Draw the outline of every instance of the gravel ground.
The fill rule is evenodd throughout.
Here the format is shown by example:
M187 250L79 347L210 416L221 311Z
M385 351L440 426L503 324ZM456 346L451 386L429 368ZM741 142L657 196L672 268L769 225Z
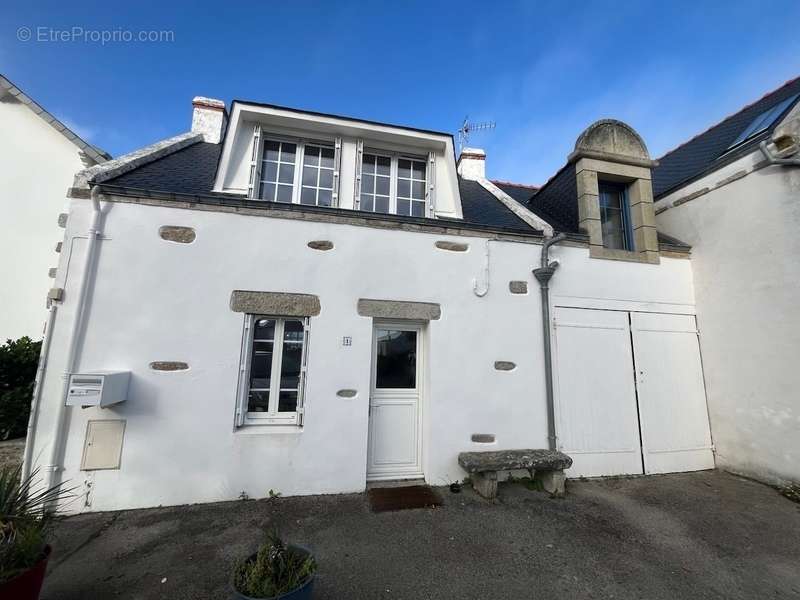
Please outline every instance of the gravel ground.
M21 463L24 450L25 442L24 438L10 440L0 441L0 469L7 467L16 467Z
M569 481L566 499L554 499L518 484L501 484L499 499L492 505L468 490L457 496L442 488L443 508L371 514L364 495L296 497L80 515L61 520L54 531L54 551L42 596L43 600L138 599L219 599L229 597L228 579L233 561L252 552L267 529L277 525L288 539L313 549L319 562L315 599L515 599L546 598L749 599L800 598L800 507L769 487L722 472L707 472L626 479Z

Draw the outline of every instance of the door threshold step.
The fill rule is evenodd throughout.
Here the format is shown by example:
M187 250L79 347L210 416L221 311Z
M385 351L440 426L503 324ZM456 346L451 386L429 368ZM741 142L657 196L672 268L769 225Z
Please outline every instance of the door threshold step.
M367 482L366 489L368 491L372 489L379 488L409 487L414 486L427 485L423 478L415 478L413 479L378 480Z

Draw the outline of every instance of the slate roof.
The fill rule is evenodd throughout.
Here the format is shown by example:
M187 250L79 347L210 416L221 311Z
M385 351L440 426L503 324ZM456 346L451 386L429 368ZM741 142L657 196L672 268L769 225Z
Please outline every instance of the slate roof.
M678 147L658 159L660 164L653 171L653 191L656 198L663 196L689 183L694 180L723 166L750 152L764 139L770 136L775 127L780 122L783 115L762 133L726 154L726 150L757 116L782 101L800 92L800 76L771 92ZM791 109L791 105L784 111L784 115Z
M137 168L105 182L105 184L157 192L194 195L210 195L212 191L222 145L203 142L199 142L178 151Z
M485 224L529 232L538 231L533 229L518 217L492 194L478 182L459 178L459 187L462 205L463 219L467 223Z
M203 142L199 142L104 182L103 186L124 188L169 194L182 194L202 197L212 196L216 198L242 200L240 195L216 193L212 191L222 145ZM459 178L459 188L462 200L463 222L480 226L503 229L525 234L541 234L519 218L479 183ZM436 219L439 223L445 219Z
M577 180L574 165L566 164L531 197L527 204L528 208L533 212L550 223L557 232L579 233L578 225L579 221L577 199Z
M536 186L521 184L504 181L492 180L493 183L512 198L524 206L527 206L528 201L540 187Z

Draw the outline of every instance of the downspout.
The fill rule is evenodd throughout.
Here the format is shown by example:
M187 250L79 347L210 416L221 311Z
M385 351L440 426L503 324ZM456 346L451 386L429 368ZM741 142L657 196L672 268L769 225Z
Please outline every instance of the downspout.
M560 233L545 240L542 246L541 255L541 266L532 272L540 284L541 296L545 369L548 437L549 450L557 450L557 440L555 426L555 416L553 386L551 338L550 329L549 282L559 265L558 261L549 262L549 251L550 247L566 239L566 234Z
M75 312L69 338L69 346L66 356L61 394L57 399L56 412L51 437L51 444L49 460L43 469L46 474L46 489L59 484L63 448L65 419L67 414L66 407L66 398L68 390L70 376L75 370L78 360L78 349L85 318L86 298L90 285L93 265L96 252L97 241L101 234L99 227L102 214L99 198L99 188L95 186L91 189L92 212L91 221L87 234L88 242L80 274L81 280L75 300Z
M52 338L52 331L57 311L57 304L53 300L47 317L42 345L40 352L39 361L35 378L34 388L23 458L21 480L25 481L31 473L32 452L35 441L35 435L38 419L42 388L42 384L46 370L46 364L48 359L50 343Z

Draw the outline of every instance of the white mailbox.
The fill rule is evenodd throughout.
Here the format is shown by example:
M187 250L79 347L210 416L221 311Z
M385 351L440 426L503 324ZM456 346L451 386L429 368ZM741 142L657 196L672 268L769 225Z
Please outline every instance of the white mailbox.
M103 407L125 401L127 397L130 375L130 371L95 371L91 372L77 373L70 375L66 406L96 406Z

